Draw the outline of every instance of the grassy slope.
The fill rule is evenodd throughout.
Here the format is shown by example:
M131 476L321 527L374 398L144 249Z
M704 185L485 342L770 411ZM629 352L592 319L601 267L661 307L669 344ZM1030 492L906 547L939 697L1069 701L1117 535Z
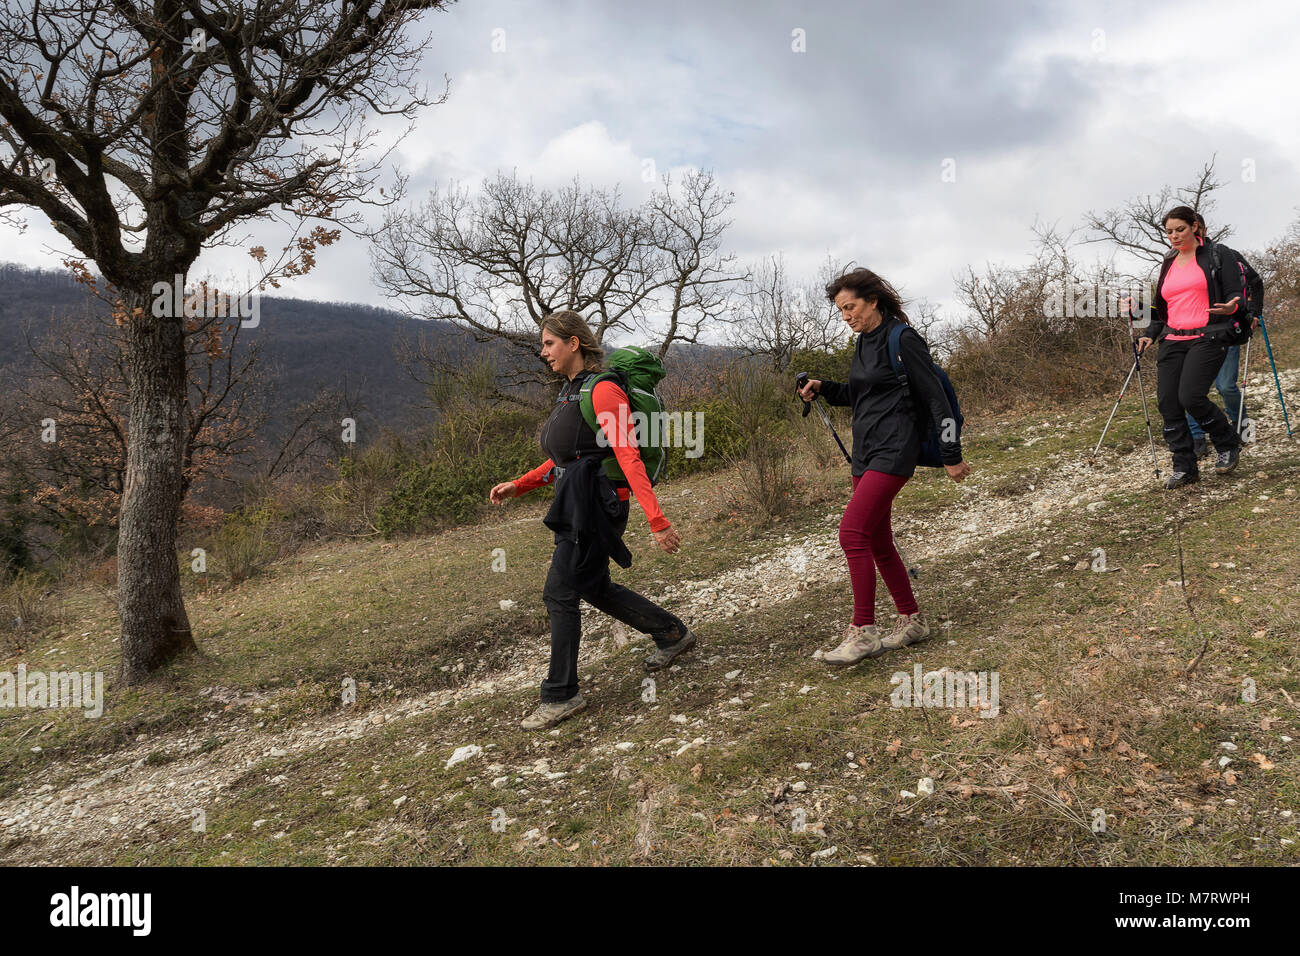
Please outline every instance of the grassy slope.
M816 582L797 597L701 624L702 647L657 680L657 702L642 700L644 638L622 646L612 635L589 641L582 674L591 709L547 735L517 728L536 700L535 675L545 656L546 613L539 599L550 548L537 503L517 502L501 518L427 539L331 545L298 555L230 593L194 592L188 609L205 656L176 664L151 688L113 692L101 720L51 711L0 716L0 825L0 861L138 863L797 863L833 846L825 862L1151 864L1295 862L1297 757L1296 660L1300 445L1274 439L1265 471L1246 462L1234 477L1168 496L1112 475L1095 513L1078 504L1022 529L976 540L928 559L917 596L946 627L932 642L837 672L809 656L832 643L852 604L846 579ZM825 516L841 505L846 476L834 466L805 475L798 511L767 529L727 515L720 474L665 486L665 506L689 544L676 558L652 550L642 527L629 539L644 590L712 577L802 536L834 532ZM1114 397L1103 397L1062 417L1016 415L974 424L967 457L981 470L968 502L1007 502L1031 515L1035 485L1094 445ZM29 668L116 668L112 606L91 588L60 594L59 619L25 649ZM890 676L914 665L1000 673L1001 714L987 721L968 711L890 708ZM947 538L957 530L947 518L958 492L933 473L907 487L899 509ZM1192 622L1180 591L1172 524L1175 502L1183 507L1187 584L1201 627ZM1146 434L1130 403L1106 444L1142 452ZM1094 547L1105 547L1113 574L1074 570ZM484 754L445 769L453 749L479 744ZM356 705L344 706L338 690L346 677L359 682ZM935 781L932 797L906 798L924 776ZM1192 675L1185 672L1208 633L1210 650ZM1257 702L1242 702L1242 677L1255 680ZM1107 812L1104 834L1089 827L1094 807ZM507 572L490 570L497 547L506 548ZM1291 334L1274 344L1289 357L1300 345ZM190 828L194 808L206 813L206 832ZM793 832L796 810L809 826Z

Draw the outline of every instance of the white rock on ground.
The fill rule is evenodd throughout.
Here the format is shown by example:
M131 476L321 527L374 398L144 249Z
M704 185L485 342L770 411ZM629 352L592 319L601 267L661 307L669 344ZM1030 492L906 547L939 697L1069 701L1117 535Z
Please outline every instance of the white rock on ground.
M456 749L446 763L444 768L449 769L455 765L465 761L482 753L482 748L478 745L467 745Z

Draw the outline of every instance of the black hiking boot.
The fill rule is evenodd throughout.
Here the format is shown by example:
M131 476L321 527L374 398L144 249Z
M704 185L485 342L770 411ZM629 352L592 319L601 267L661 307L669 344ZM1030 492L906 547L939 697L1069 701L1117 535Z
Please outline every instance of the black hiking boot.
M1199 480L1199 474L1196 472L1188 472L1176 471L1165 480L1163 487L1170 490L1194 483Z
M685 635L675 642L665 647L657 647L644 661L645 669L652 672L663 669L671 664L676 657L694 647L697 642L697 635L688 628Z
M1197 459L1203 459L1209 455L1209 444L1205 437L1194 439L1194 454Z

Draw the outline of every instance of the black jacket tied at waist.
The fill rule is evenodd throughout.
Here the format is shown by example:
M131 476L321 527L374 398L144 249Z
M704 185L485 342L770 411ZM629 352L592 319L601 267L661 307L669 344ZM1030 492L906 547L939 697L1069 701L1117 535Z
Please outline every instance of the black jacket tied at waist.
M565 468L557 484L552 504L544 520L545 525L558 534L576 540L577 546L572 551L572 566L562 569L575 589L581 591L584 585L595 582L607 570L607 560L612 557L621 568L631 567L631 554L623 542L620 529L617 525L625 505L619 498L613 484L604 473L601 456L580 457L573 465Z

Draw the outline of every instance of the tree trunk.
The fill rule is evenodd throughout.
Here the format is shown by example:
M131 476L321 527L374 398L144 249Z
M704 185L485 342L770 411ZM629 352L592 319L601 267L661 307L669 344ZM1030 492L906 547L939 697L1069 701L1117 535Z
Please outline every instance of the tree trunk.
M162 665L183 652L196 650L182 598L176 543L182 488L182 459L187 400L184 316L154 317L152 294L141 292L127 293L127 367L130 405L127 442L127 468L119 518L118 543L118 597L121 622L121 667L118 678L125 684L139 684Z

